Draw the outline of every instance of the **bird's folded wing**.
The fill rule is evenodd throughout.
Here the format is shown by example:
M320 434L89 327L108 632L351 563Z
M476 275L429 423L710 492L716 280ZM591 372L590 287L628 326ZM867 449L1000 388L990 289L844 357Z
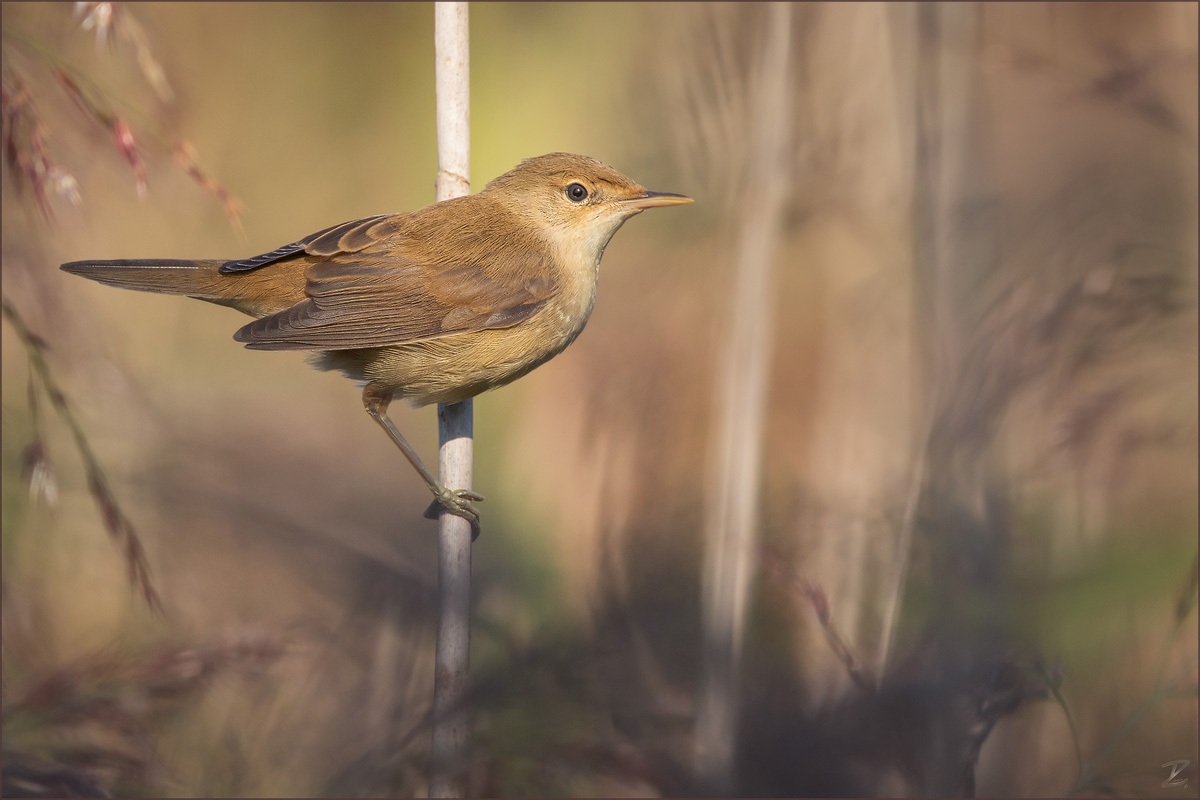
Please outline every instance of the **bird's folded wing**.
M322 230L266 253L245 259L228 261L221 265L219 270L223 275L251 271L298 254L304 254L320 257L330 257L340 253L352 253L360 251L396 232L398 221L394 215L378 215L370 217L353 220Z
M468 331L511 327L533 315L553 292L553 280L544 264L530 264L521 269L497 270L493 264L478 263L429 267L401 257L394 249L385 254L378 248L368 248L351 256L342 252L307 269L306 301L242 327L233 338L256 350L356 349L410 343ZM530 254L526 258L541 260L539 255Z

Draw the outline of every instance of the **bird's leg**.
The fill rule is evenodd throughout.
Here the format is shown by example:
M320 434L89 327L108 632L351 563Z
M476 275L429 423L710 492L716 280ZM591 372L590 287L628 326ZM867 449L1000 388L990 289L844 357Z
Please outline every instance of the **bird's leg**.
M480 514L470 501L482 501L484 496L467 489L449 489L429 470L386 413L392 398L392 391L369 384L363 389L363 404L368 413L383 429L425 481L436 499L425 511L426 518L436 519L440 512L439 506L449 512L468 520L472 527L472 539L478 538L480 528Z

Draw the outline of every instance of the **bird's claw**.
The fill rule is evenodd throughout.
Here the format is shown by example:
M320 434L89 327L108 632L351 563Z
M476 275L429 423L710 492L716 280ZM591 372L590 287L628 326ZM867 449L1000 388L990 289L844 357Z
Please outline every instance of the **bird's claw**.
M480 514L471 501L479 502L485 500L482 495L474 491L463 489L451 490L443 487L440 491L434 491L434 499L426 509L423 515L429 519L438 519L443 510L465 519L470 523L472 531L472 541L478 538L480 531Z

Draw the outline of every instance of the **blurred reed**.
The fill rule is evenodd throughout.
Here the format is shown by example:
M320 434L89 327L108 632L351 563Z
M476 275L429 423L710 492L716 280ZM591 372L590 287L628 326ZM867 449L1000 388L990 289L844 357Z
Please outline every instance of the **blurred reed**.
M689 93L702 98L679 127L729 131L733 139L749 141L752 157L745 167L747 174L729 181L744 188L740 195L724 198L737 231L723 234L735 239L735 281L728 323L719 327L722 346L714 372L717 420L713 424L715 444L706 494L702 603L701 685L696 716L695 755L698 780L708 793L725 794L732 790L742 650L757 551L768 372L772 351L772 274L785 204L791 188L790 100L792 95L789 65L792 22L792 5L774 2L764 9L755 48L762 51L761 61L750 70L712 76L713 83ZM715 10L698 29L719 40L721 10ZM744 117L720 101L729 94L747 99ZM699 61L677 65L678 72L708 78ZM704 149L717 150L720 141L704 141Z

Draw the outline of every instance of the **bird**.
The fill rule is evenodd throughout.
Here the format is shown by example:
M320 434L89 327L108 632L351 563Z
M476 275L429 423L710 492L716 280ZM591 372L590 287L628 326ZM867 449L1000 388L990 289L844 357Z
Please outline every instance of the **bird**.
M566 153L552 153L530 158L489 182L481 192L438 202L410 212L372 216L337 224L265 253L238 260L121 259L72 261L60 269L107 285L147 292L187 296L236 309L255 318L234 333L234 340L253 350L308 351L314 368L339 372L362 385L362 405L417 471L435 497L425 516L436 517L441 509L467 519L478 536L480 494L466 489L447 489L425 465L386 412L395 397L415 406L458 403L516 380L565 350L583 331L596 301L599 265L608 242L625 221L646 209L692 203L692 197L649 190L593 157Z

